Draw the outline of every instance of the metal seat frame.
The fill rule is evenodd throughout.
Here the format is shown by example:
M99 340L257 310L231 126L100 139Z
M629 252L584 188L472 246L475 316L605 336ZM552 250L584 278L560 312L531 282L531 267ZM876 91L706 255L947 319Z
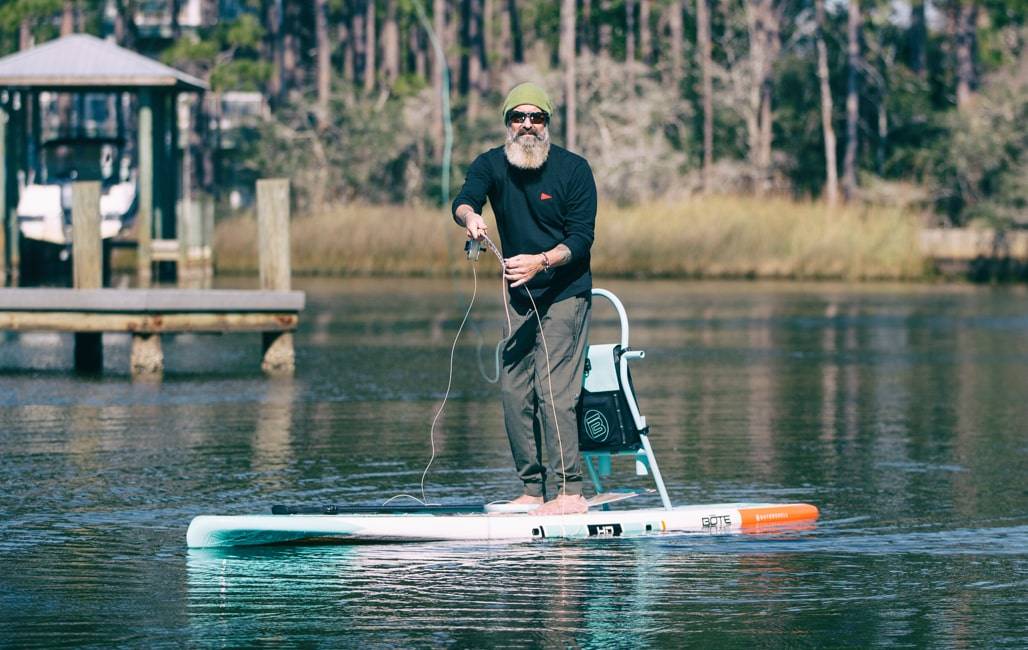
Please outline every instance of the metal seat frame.
M650 474L653 478L664 508L669 510L673 508L651 445L648 436L649 431L645 417L641 415L628 375L628 361L645 358L645 352L641 350L632 350L629 346L629 326L627 314L623 304L616 295L606 289L594 288L591 295L607 299L613 306L619 316L621 332L620 342L621 354L617 361L621 389L625 397L635 426L639 433L640 447L636 450L611 451L597 450L583 450L581 454L588 473L598 494L603 493L604 489L601 479L611 475L611 457L616 456L633 456L636 461L636 470L638 475Z

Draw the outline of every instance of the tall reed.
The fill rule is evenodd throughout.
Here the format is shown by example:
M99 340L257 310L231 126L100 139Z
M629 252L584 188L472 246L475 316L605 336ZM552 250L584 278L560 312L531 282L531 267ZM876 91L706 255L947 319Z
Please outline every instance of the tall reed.
M602 206L598 215L592 265L597 275L643 277L714 277L874 280L923 278L926 264L917 247L918 216L896 208L857 206L829 209L824 204L776 198L714 196L671 202L658 201L631 207ZM295 217L292 226L293 269L297 274L360 275L440 275L470 272L462 254L463 236L445 209L416 206L354 205L332 207L319 213ZM217 269L221 272L250 273L256 270L256 226L252 216L240 216L218 222L215 239Z

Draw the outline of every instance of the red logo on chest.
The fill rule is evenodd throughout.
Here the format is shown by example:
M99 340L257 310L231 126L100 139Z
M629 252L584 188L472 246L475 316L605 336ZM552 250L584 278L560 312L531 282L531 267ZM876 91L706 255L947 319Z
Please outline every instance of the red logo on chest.
M544 192L543 191L540 195L540 200L547 200L552 199L552 196Z

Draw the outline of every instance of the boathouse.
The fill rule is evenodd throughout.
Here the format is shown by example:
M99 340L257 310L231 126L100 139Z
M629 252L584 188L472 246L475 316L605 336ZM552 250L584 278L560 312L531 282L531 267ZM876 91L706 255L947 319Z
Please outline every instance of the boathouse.
M113 109L112 121L116 123L116 138L129 144L136 185L136 221L139 286L150 285L154 261L173 248L170 260L181 261L189 243L200 241L209 230L210 215L199 214L198 202L191 201L193 166L188 137L183 144L182 135L193 131L190 111L182 111L178 98L186 92L199 98L208 89L204 81L110 42L85 34L72 34L0 59L0 214L2 218L3 268L7 279L18 269L19 229L16 211L20 191L41 175L43 135L52 126L43 111L40 98L58 96L73 119L57 126L63 136L81 136L97 126L84 120L86 100L105 102ZM81 176L77 180L99 180Z

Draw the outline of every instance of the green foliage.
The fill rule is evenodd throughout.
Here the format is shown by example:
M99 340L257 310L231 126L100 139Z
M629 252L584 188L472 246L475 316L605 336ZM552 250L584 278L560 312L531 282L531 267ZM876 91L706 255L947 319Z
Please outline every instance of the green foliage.
M341 86L331 99L329 113L324 124L320 127L309 97L282 106L274 119L261 124L256 138L244 138L245 144L239 151L239 159L251 163L261 176L289 176L292 180L297 203L300 211L310 211L313 206L357 200L369 202L397 202L409 197L418 183L417 141L424 138L430 124L427 118L431 102L425 95L382 103L356 94L353 89Z
M929 180L937 207L958 224L978 219L995 226L1028 225L1028 129L1028 76L1017 70L1006 70L988 77L972 108L966 112L950 114L947 118L948 136L935 148ZM1021 65L1028 63L1027 56Z
M242 59L216 64L210 74L210 84L212 89L218 91L234 90L253 91L262 90L267 81L271 76L273 69L272 63L248 59Z
M253 52L258 52L262 39L266 36L266 31L254 14L241 14L239 18L228 25L223 36L224 43L229 47L249 50Z
M219 44L211 40L198 40L191 37L183 37L174 43L161 54L161 60L168 65L182 69L188 69L192 71L201 70L210 70L220 50Z
M432 0L399 0L394 4L400 37L399 78L388 88L381 70L374 91L363 91L363 46L352 31L367 5L353 0L327 0L329 39L324 45L316 42L313 2L285 2L281 39L264 24L269 0L241 0L213 26L190 30L172 44L146 37L135 44L167 63L207 80L215 91L243 90L263 92L273 112L269 122L237 138L247 146L230 154L226 176L284 174L294 178L304 206L361 198L368 201L436 200L441 180L431 77L415 73L416 60L431 74L435 54L424 46L429 41L416 13L419 6L434 25ZM931 194L929 203L953 224L982 219L1001 224L1025 223L1025 83L1026 0L976 0L975 69L984 79L977 99L958 114L955 106L956 72L953 21L963 0L932 0L925 42L921 43L904 19L907 3L890 0L862 1L858 168L865 200L890 194L880 188L921 186L906 196ZM649 26L657 62L627 62L626 0L592 1L588 21L578 5L577 150L589 159L604 197L623 204L692 191L702 162L703 120L695 2L652 1ZM531 79L545 84L559 105L550 133L558 145L564 138L563 78L557 61L561 4L544 0L495 1L489 34L488 91L473 99L460 75L473 49L463 42L445 44L451 62L454 144L451 192L458 188L464 168L480 151L502 143L502 127L493 117L501 96L514 82ZM813 0L778 0L781 51L772 66L773 187L801 198L820 196L826 176L814 37ZM715 188L736 192L753 176L749 129L755 123L750 95L755 71L748 0L709 0L713 49ZM825 34L839 161L846 146L847 3L827 0ZM17 49L20 26L27 24L38 43L57 36L65 0L0 0L0 54ZM315 60L319 44L328 47L335 86L328 115L317 119ZM103 13L106 0L76 0L88 31L105 36L114 26ZM511 23L502 17L510 5L517 7L526 63L501 67L512 53L505 43ZM670 9L683 7L682 61L671 65ZM445 3L447 34L465 34L466 3ZM379 55L385 53L386 2L376 0ZM290 68L275 76L275 47L290 47ZM914 52L924 52L927 66L916 70ZM279 76L283 82L272 96L269 82ZM608 35L602 52L595 52L602 33ZM677 84L672 83L672 70L682 71ZM344 69L357 78L341 79Z
M63 6L63 0L4 0L0 5L0 55L7 54L18 50L19 44L19 32L22 22L26 21L37 38L41 36L48 36L56 31L55 27L51 24L55 18L59 16Z

